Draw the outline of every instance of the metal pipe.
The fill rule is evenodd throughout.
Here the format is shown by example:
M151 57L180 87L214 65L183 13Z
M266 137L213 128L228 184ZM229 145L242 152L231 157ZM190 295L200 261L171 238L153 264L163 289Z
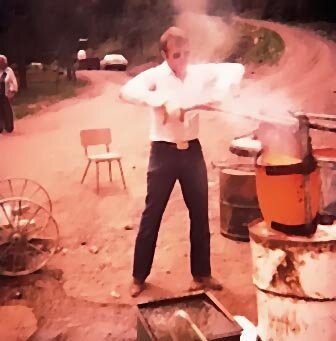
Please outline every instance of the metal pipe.
M196 340L203 341L208 341L207 339L197 326L192 320L187 312L183 310L178 310L173 314L171 322L171 328L170 333L174 341L185 341L187 337L193 337L193 340L196 336Z
M309 128L309 122L308 118L304 116L299 116L299 135L301 147L301 154L302 160L306 160L307 156L312 155L312 149L310 141ZM309 174L304 174L303 180L304 182L304 197L305 219L305 224L308 228L308 225L312 223L311 197L310 189L311 187Z

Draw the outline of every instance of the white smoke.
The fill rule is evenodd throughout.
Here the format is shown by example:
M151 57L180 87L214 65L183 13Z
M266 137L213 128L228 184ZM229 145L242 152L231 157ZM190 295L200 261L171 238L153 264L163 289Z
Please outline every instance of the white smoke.
M173 0L173 4L178 12L176 19L176 25L184 29L187 33L190 40L191 52L193 62L198 62L220 61L224 59L232 48L237 40L237 34L228 23L225 22L222 17L210 16L207 13L208 6L206 0Z
M266 83L254 80L247 80L245 75L238 97L227 96L221 108L223 112L222 118L228 131L234 132L238 135L257 129L260 123L264 121L269 123L273 123L273 131L270 130L261 132L259 137L262 139L264 144L269 144L275 151L290 155L297 154L296 144L293 138L293 127L298 123L290 116L289 111L298 111L302 104L294 101L285 89L281 90L272 88ZM178 12L176 19L176 25L180 27L186 31L190 40L192 58L192 62L202 63L211 62L219 62L226 58L240 38L238 34L229 22L225 22L223 18L208 15L208 0L172 0L175 7Z

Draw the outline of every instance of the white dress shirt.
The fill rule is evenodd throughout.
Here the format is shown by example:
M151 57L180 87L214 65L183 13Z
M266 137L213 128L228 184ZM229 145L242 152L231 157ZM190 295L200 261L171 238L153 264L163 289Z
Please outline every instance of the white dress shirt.
M15 92L15 94L18 90L18 85L16 77L13 70L9 67L5 67L7 68L3 71L0 71L0 79L5 71L7 74L5 80L5 94L8 98L9 95L9 92Z
M197 138L199 130L199 115L194 113L188 117L187 113L185 122L181 122L179 118L179 109L186 109L198 105L216 102L223 102L234 85L239 85L246 69L242 64L234 63L228 63L188 65L185 80L178 79L165 61L156 67L147 70L141 73L126 83L121 89L121 97L125 100L134 103L146 104L152 108L151 113L152 117L151 121L150 136L150 141L163 141L170 142L189 141ZM155 109L165 104L169 116L165 124L163 115Z

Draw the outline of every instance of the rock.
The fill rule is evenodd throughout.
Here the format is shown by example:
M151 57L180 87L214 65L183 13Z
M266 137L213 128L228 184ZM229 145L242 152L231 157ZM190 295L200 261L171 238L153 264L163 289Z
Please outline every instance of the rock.
M58 253L62 251L63 247L62 246L58 246L56 249L56 253Z
M64 255L66 255L68 253L68 249L66 248L62 248L61 254Z
M100 251L99 250L97 246L91 246L89 249L90 253L95 254L96 254Z
M126 230L133 230L134 228L134 226L129 225L125 225L124 228Z
M24 306L19 305L17 306L1 306L0 309L0 340L12 341L21 340L27 340L36 332L37 328L37 321L33 313L32 309Z
M99 265L99 270L103 270L106 266L107 265L103 263Z
M114 298L120 298L121 296L117 291L113 291L109 294Z
M259 37L255 37L253 43L254 41L254 45L257 45L259 41Z
M21 299L22 297L22 293L20 291L16 291L14 297L17 299Z
M172 271L168 270L167 269L166 274L171 274L171 272Z
M136 166L132 166L132 169L136 169Z
M54 269L50 270L50 272L51 276L57 280L58 281L60 281L62 279L63 275L63 270L59 269Z
M88 243L85 241L84 241L80 243L82 244L80 245L84 246Z

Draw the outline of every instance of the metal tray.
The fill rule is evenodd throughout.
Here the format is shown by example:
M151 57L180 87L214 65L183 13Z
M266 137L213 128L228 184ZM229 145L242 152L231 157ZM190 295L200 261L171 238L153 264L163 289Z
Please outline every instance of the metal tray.
M137 305L137 341L157 341L162 340L159 336L152 323L147 318L149 314L164 308L171 308L171 312L166 313L172 315L175 310L181 309L181 305L204 304L212 306L215 310L221 314L221 319L223 319L220 330L217 329L210 338L206 335L210 333L204 333L208 341L239 341L243 330L230 314L212 294L201 291L196 292L181 296L161 299L140 304ZM198 326L198 327L203 333L202 326ZM164 340L169 340L169 338L165 338Z

